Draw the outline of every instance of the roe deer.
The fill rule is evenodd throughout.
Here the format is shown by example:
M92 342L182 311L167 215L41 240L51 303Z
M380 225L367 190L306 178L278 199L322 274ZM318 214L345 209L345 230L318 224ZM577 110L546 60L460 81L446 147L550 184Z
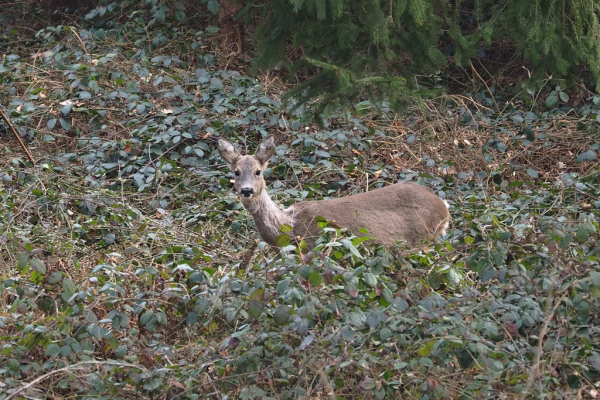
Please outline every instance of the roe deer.
M274 139L271 135L260 144L254 155L241 155L233 145L222 138L218 140L218 151L235 175L235 190L241 197L241 203L252 216L262 239L270 245L276 246L276 238L282 234L281 226L286 224L292 227L294 237L306 240L309 249L314 247L315 238L319 237L321 231L314 217L321 216L342 228L347 228L357 234L360 228L367 228L369 237L386 246L402 239L414 247L424 239L434 238L445 233L450 218L447 203L423 186L411 183L397 183L378 189L350 196L335 199L299 202L284 210L273 202L267 193L263 172L276 147Z

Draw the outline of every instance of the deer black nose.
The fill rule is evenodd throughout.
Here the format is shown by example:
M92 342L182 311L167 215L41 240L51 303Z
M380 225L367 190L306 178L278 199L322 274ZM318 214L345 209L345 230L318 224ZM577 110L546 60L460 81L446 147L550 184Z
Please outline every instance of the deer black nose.
M251 188L242 188L240 192L241 196L246 197L251 197L254 193L253 189Z

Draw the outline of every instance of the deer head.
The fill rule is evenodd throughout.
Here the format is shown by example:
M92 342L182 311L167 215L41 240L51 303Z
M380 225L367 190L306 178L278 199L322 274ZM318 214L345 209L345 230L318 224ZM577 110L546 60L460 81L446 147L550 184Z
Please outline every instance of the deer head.
M262 142L254 155L241 155L237 149L230 143L226 140L221 138L218 141L218 149L219 153L234 173L235 177L235 190L241 197L243 202L248 202L261 195L265 189L266 185L264 180L263 173L267 166L268 162L275 150L276 145L273 137L270 136Z

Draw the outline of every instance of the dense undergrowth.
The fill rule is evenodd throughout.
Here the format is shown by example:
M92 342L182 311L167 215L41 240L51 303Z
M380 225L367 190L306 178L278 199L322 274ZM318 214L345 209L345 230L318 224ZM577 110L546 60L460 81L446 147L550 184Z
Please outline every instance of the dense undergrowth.
M6 124L1 122L0 195L0 398L238 398L245 399L360 398L477 399L548 398L555 399L598 398L600 363L598 315L600 284L598 217L600 210L599 167L597 163L599 98L592 95L581 108L563 108L567 94L559 88L544 94L542 105L515 105L486 91L433 99L401 116L371 112L368 103L357 104L357 114L332 117L324 128L307 125L281 107L275 91L238 72L225 70L213 54L214 30L185 31L166 16L149 22L140 15L115 26L90 18L96 25L44 27L34 33L14 28L7 13L0 43L11 50L0 61L0 106L25 141L37 164L31 165ZM271 193L282 205L317 198L346 195L402 180L420 181L449 201L453 220L450 233L422 250L369 248L349 233L326 227L317 252L302 255L291 245L276 252L260 243L252 222L230 190L232 176L216 152L214 138L222 135L251 151L266 134L275 134L281 143L267 173Z

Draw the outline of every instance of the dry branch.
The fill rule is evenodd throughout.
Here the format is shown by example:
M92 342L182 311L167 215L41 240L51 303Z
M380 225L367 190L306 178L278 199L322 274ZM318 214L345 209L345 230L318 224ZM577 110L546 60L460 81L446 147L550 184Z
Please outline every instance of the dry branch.
M7 117L3 112L1 108L0 109L0 114L2 118L7 124L10 128L14 135L17 139L20 145L33 165L35 165L35 162L32 156L28 150L25 144Z

